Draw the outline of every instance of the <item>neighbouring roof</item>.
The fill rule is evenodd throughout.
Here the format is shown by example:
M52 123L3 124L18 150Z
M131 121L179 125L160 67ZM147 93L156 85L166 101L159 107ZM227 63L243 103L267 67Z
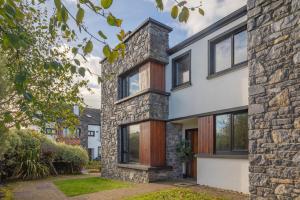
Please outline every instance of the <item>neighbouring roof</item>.
M186 47L195 42L199 40L217 30L225 26L243 16L247 14L247 6L244 6L239 9L235 11L216 22L199 32L181 42L168 50L169 55L171 55Z
M100 127L100 109L88 108L84 108L84 109L80 114L80 122L83 123L95 125L99 125Z

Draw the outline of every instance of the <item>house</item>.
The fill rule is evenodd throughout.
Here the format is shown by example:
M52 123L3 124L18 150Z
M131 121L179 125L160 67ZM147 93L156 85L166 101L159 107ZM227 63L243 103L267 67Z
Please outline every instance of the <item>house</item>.
M101 159L101 149L100 134L101 136L100 127L100 110L92 108L85 107L80 113L78 106L74 106L74 114L79 117L80 124L76 128L74 133L67 127L62 129L58 129L55 125L55 123L49 123L49 125L46 129L46 134L50 137L54 139L59 142L63 142L67 144L76 145L80 145L84 147L88 152L90 159Z
M150 18L134 30L125 40L127 50L124 58L110 64L106 59L102 60L102 75L112 75L112 79L106 80L102 83L101 112L102 176L137 182L150 182L164 179L181 178L185 175L195 179L199 184L251 194L251 199L293 199L300 196L299 187L299 127L300 122L299 101L299 56L299 14L296 18L295 12L299 12L299 1L258 1L248 1L248 5L237 10L175 46L169 49L168 38L172 28ZM183 138L190 141L195 157L184 165L176 153L176 147Z

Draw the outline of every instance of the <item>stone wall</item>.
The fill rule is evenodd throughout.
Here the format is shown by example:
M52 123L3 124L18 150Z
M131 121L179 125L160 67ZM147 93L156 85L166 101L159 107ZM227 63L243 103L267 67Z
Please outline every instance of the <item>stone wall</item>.
M102 63L102 75L111 75L112 79L106 79L102 84L102 92L101 119L102 124L101 128L102 164L102 176L106 177L132 181L137 182L148 182L161 177L165 173L149 170L142 170L122 167L118 166L119 159L119 136L118 131L120 125L148 120L166 120L168 115L168 95L147 91L141 94L125 100L118 100L118 79L119 75L150 60L161 63L167 63L168 59L166 51L168 48L168 34L171 30L166 26L149 19L130 35L126 40L126 53L125 57L110 65L105 59Z
M249 125L250 193L250 199L279 199L284 200L295 199L300 200L300 42L300 0L279 0L275 1L267 0L248 0L248 40L249 90Z

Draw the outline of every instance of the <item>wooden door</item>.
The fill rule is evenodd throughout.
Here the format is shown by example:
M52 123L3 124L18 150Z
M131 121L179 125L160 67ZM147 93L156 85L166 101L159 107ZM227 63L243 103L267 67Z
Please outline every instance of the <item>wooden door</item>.
M196 129L189 129L191 130L186 130L186 139L191 142L192 150L193 154L196 154L198 149L198 130ZM187 162L187 173L186 171L187 176L193 178L197 178L197 160L195 156L188 164Z

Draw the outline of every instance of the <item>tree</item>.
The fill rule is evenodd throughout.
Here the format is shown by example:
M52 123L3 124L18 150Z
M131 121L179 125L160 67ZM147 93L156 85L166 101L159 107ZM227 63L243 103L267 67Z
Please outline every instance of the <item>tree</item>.
M61 0L53 0L55 7L54 13L49 17L47 8L45 5L45 0L0 0L0 54L1 52L0 77L1 84L0 87L0 132L13 126L25 126L29 124L37 124L43 128L47 122L59 119L62 125L70 126L76 124L76 118L72 113L71 106L75 104L82 105L82 100L78 94L81 87L86 87L87 81L75 81L74 77L85 76L87 69L81 65L78 56L81 56L85 60L85 56L91 53L94 47L94 42L101 43L103 47L103 53L110 63L123 56L126 47L123 41L126 36L126 32L122 27L122 20L112 14L109 10L114 0L101 0L99 5L89 0L78 0L76 14L71 13ZM117 36L119 43L112 49L107 42L107 37L104 30L99 30L97 36L91 34L84 23L85 11L86 8L100 18L105 20L111 26L119 29ZM186 22L189 17L189 12L198 10L200 14L204 14L200 2L199 6L189 6L187 1L174 0L174 5L171 12L171 16L181 22ZM162 0L156 0L156 5L159 10L164 10L164 4ZM77 32L85 32L87 37L78 42ZM65 41L74 43L70 50L62 45ZM76 22L77 30L70 29L70 21ZM73 53L72 58L66 56L69 50ZM97 75L99 82L104 78Z

